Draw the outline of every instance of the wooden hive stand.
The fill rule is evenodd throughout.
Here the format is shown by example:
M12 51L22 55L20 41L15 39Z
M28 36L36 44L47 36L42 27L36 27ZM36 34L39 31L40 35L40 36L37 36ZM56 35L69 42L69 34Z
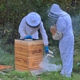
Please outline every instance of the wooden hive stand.
M42 60L43 56L43 41L41 40L36 40L28 41L15 39L15 45L14 43L15 53L15 69L18 70L22 71L27 70L34 70L39 69L39 64Z

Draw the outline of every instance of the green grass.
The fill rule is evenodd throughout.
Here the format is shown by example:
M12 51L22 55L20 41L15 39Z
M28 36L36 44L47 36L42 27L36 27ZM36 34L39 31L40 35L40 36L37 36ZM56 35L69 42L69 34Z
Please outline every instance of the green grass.
M14 55L7 52L6 52L0 48L0 64L9 65L14 65Z
M67 78L60 75L59 72L52 72L44 73L38 76L33 76L28 72L20 72L15 70L13 71L12 71L8 73L7 73L4 75L3 76L0 72L0 78L3 80L80 80L80 74L74 73L73 72L72 78Z

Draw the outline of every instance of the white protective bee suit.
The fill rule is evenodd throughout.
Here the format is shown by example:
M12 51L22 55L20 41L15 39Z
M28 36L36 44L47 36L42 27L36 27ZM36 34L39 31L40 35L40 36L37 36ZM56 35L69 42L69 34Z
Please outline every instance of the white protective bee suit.
M67 77L71 77L71 75L73 67L73 61L74 47L74 38L72 26L72 21L70 15L64 11L58 6L60 5L55 4L54 3L51 7L50 11L48 15L50 17L52 17L57 20L56 24L57 30L58 31L62 33L63 35L63 36L59 41L59 46L60 54L62 61L62 69L60 73L60 74Z
M30 13L22 19L20 25L19 26L19 30L18 31L20 35L20 37L22 40L25 36L30 35L31 35L33 39L38 39L39 38L38 35L38 31L39 29L42 36L44 44L44 45L48 45L48 37L44 28L43 22L41 21L41 17L39 16L40 15L35 12L32 12ZM39 23L37 22L40 22L39 26L34 28L29 26L26 21L28 21L28 23L32 24L30 25L35 25Z

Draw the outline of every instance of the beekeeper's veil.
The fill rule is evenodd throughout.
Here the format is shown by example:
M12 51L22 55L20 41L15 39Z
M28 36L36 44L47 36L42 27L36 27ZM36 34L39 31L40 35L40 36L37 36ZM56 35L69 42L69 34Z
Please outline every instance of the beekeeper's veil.
M29 27L34 28L38 27L39 26L41 22L41 18L39 14L35 12L30 12L26 17L26 22Z
M59 5L55 4L53 4L50 9L48 16L52 18L56 19L60 16L63 16L68 14L60 8Z

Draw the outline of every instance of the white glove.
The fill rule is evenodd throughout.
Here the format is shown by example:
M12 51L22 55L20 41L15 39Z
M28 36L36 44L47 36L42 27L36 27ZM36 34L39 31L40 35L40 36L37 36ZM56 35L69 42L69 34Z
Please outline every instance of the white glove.
M55 40L60 40L62 37L63 36L62 33L57 31L53 36L52 34L52 38Z

